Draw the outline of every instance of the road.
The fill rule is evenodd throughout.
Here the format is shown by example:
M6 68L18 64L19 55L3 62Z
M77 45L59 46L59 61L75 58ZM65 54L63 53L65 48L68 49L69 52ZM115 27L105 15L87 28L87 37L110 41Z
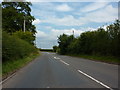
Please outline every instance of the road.
M37 58L33 61L21 69L17 72L15 74L12 78L10 78L3 83L3 88L107 88L112 90L112 88L118 88L118 65L114 65L101 62L97 62L85 59L74 57L66 56L62 55L58 55L54 53L42 52L42 55Z

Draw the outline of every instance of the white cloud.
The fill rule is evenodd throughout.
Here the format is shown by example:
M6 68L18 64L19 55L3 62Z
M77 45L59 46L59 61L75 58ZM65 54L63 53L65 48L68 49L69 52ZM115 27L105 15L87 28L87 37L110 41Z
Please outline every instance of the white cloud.
M39 30L37 30L36 37L38 38L39 37L43 38L47 36L47 34L44 34L46 33Z
M54 17L52 17L47 19L42 21L42 22L47 23L51 23L57 25L71 26L79 26L83 24L79 19L75 18L71 15L69 15L62 18Z
M32 15L36 17L38 17L44 19L50 18L53 17L51 18L55 17L55 13L53 9L52 11L46 10L42 10L38 8L37 9L33 9L32 11ZM46 6L42 7L43 8Z
M112 5L108 5L103 8L98 10L97 10L93 12L86 13L83 17L75 18L75 17L71 15L67 15L61 18L58 17L53 15L54 16L48 16L42 20L36 19L37 20L33 23L39 24L40 22L43 23L50 23L56 25L71 26L79 26L89 23L93 22L97 23L101 23L104 22L102 23L106 22L105 23L109 22L113 22L114 20L118 18L118 8L114 8Z
M27 0L25 1L36 2L118 2L120 0Z
M104 7L109 3L107 2L96 2L92 3L86 6L79 11L83 12L88 12L93 11Z
M72 35L74 30L74 35L77 36L78 36L82 33L86 31L92 31L97 29L89 27L87 28L77 29L73 28L69 29L54 29L54 28L48 33L46 33L42 31L38 30L36 36L36 37L40 38L38 37L45 37L40 39L43 39L48 41L57 40L57 36L64 34L63 33L68 35ZM49 37L49 38L48 39L48 37ZM46 41L46 43L47 43L47 42Z
M51 30L53 28L50 26L45 26L45 28Z
M68 11L74 10L66 4L63 4L58 6L57 5L56 10L65 12Z
M87 13L84 13L84 16L81 17L81 16L77 14L78 17L76 18L74 15L75 15L76 12L72 13L73 15L68 14L70 15L67 14L63 17L61 18L57 16L55 12L54 12L56 8L55 7L58 5L55 5L52 3L53 4L49 3L42 3L41 5L43 4L44 7L46 7L46 5L51 6L51 9L46 11L46 9L44 10L42 10L38 8L33 10L33 15L37 16L35 17L40 17L40 19L36 19L33 23L35 24L44 23L48 23L56 25L67 26L79 26L93 22L97 23L101 23L104 22L102 23L106 22L105 23L113 21L118 18L118 8L114 8L112 5L108 4L108 2L95 2L87 6L82 8L83 12L86 11L87 11ZM66 4L62 4L60 6L64 5L63 6L68 5ZM79 14L81 14L81 11L79 11ZM54 10L52 7L54 6ZM38 3L37 7L39 5ZM53 9L52 11L50 10ZM88 11L93 11L91 12Z
M69 29L52 29L49 35L50 35L52 36L48 39L55 40L57 40L57 37L63 34L63 33L69 35L73 35L73 31L74 31L74 35L75 37L80 36L80 34L86 31L94 30L96 29L92 28L88 27L90 28L77 29L73 28Z
M107 25L104 25L103 28L104 29L106 30L107 29Z
M33 24L39 24L41 22L40 19L35 19L33 22Z
M71 35L73 34L73 30L74 31L74 35L77 36L78 36L83 32L85 31L81 30L78 30L73 28L71 29L65 29L61 30L57 29L52 29L52 33L57 36L58 36L64 33L64 34Z
M57 40L57 38L58 36L63 34L63 33L68 35L72 35L74 30L74 35L77 37L78 36L82 33L86 31L96 30L96 29L88 27L88 28L77 29L73 28L69 29L60 29L62 30L58 29L54 29L54 28L48 33L44 33L46 32L40 31L38 29L36 36L37 37L36 40L37 46L41 48L41 47L44 48L52 48L53 45L58 45Z
M106 22L112 22L116 19L118 18L118 9L117 8L113 8L113 6L111 5L106 6L104 9L100 9L100 10L89 13L88 13L83 17L80 18L80 22L81 21L85 23L90 22L94 22L99 23L104 22L108 23Z

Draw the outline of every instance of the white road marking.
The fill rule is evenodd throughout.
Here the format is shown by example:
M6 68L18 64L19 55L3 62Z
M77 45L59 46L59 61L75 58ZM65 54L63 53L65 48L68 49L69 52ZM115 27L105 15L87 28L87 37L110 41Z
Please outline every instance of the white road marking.
M12 75L8 77L4 80L0 82L0 86L2 84L15 75L17 73L13 73Z
M55 57L53 58L55 59L59 59L61 58Z
M59 60L62 62L67 65L69 65L69 64L63 61L63 60Z
M100 81L99 81L91 76L85 73L80 70L77 71L84 75L96 82L107 88L111 90L114 90L108 86L104 84Z
M48 54L49 54L49 52L45 52Z

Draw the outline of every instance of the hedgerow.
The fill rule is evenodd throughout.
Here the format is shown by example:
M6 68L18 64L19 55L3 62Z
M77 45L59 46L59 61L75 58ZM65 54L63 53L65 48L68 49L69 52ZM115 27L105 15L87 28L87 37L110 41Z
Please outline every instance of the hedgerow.
M3 32L2 37L2 58L3 62L10 60L14 60L26 57L32 53L33 53L37 52L37 48L36 47L21 39L13 35L10 35L5 32Z

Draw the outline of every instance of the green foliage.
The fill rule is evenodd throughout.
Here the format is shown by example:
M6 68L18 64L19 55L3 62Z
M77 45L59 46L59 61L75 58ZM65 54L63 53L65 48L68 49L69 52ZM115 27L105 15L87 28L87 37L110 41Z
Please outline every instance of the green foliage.
M59 49L59 53L62 54L85 54L92 55L90 54L97 55L108 55L120 57L120 21L118 20L117 19L114 23L108 26L107 25L107 30L103 29L104 28L99 28L95 31L89 31L82 33L79 37L75 38L74 37L73 35L69 36L65 34L61 35L58 37Z
M116 20L116 22L107 27L107 30L109 34L110 42L110 49L112 54L116 56L120 56L120 21L118 20Z
M23 31L23 24L25 19L26 23L25 21L26 26L26 30L34 33L37 31L35 31L35 27L36 26L32 25L32 21L36 19L32 16L31 15L31 10L30 6L33 5L29 2L2 2L2 26L4 31L6 31L6 32L11 34L12 33L22 29Z
M108 34L103 28L98 28L98 30L94 31L89 31L81 34L80 39L79 38L80 42L79 47L81 47L80 50L82 53L89 54L97 54L95 53L99 54L103 54L103 55L107 54L108 50L107 50L109 46L108 47L109 43L109 39Z
M58 41L60 49L60 54L65 54L67 51L67 44L68 46L67 41L68 36L64 34L62 36L61 34L58 38Z
M27 42L23 40L18 38L18 37L11 35L10 35L5 32L3 32L3 33L2 37L3 35L2 42L2 58L3 62L10 60L15 60L21 58L23 58L27 56L32 53L37 52L37 49L32 45L31 45Z
M73 35L69 36L66 35L66 34L62 34L64 35L60 35L58 38L58 41L60 50L60 54L66 54L67 52L68 47L70 43L74 40L74 36Z
M70 54L75 53L79 53L80 52L79 49L80 51L79 43L80 45L79 38L77 38L75 39L69 44L68 49L68 53ZM76 47L77 47L77 48L76 49Z
M4 78L8 76L10 75L8 74L10 74L17 70L18 69L19 69L27 64L34 59L39 55L38 53L34 53L32 54L31 54L28 56L24 58L15 60L10 60L2 64L2 69L3 67L2 71L2 75L3 77L1 78Z
M59 46L53 46L53 51L56 52L58 47Z
M59 55L60 53L60 48L58 47L56 51Z
M3 44L2 47L2 52L3 50L2 54L3 62L11 60L15 60L21 58L23 58L27 56L32 53L37 52L37 49L33 46L35 38L35 27L36 26L32 25L32 21L36 19L31 15L31 10L30 6L33 5L29 2L2 2L2 28L3 32L2 43ZM23 31L23 27L24 21L25 19L25 32L21 32Z
M25 32L21 31L15 31L17 32L13 33L14 36L26 41L31 44L34 44L35 37L33 33L28 31Z

